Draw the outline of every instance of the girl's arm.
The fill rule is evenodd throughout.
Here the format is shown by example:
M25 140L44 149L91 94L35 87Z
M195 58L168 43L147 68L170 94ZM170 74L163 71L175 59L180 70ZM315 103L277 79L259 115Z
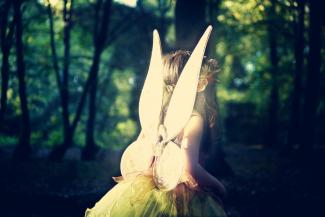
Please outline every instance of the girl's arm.
M199 154L201 138L203 133L204 123L204 119L200 116L196 115L192 116L184 129L184 132L182 142L182 149L183 155L185 162L185 170L190 173L197 182L201 187L209 188L212 192L217 194L219 197L224 198L226 195L226 190L224 186L218 179L213 176L207 171L199 164Z

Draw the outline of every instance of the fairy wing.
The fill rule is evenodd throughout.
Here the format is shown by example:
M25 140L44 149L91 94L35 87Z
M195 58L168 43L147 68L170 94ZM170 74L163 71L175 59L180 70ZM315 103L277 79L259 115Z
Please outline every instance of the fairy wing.
M127 147L122 156L120 166L121 173L124 178L137 175L140 172L148 169L152 161L153 151L153 147L152 145L157 137L157 132L160 119L160 115L163 91L163 86L162 68L163 70L160 39L157 30L154 30L153 35L153 43L150 63L148 71L140 97L139 104L139 117L142 130L141 135L137 140Z
M160 115L162 103L163 91L163 82L162 71L163 67L161 49L160 39L157 30L154 30L153 35L153 44L151 58L147 76L142 90L139 102L139 113L140 123L143 130L146 136L151 136L155 138L157 134L158 127L160 119Z
M120 168L122 176L126 179L131 177L135 177L136 175L149 168L150 164L151 164L153 152L149 149L148 150L148 145L141 140L136 140L128 146L126 150L124 151L122 156L121 159Z
M205 50L212 28L213 27L209 26L199 41L197 45L192 53L181 74L179 78L176 86L173 92L164 122L166 128L167 134L167 141L171 139L178 135L185 125L189 119L192 112L195 101L197 91L197 87L199 78L202 61L204 56Z
M153 171L154 182L158 188L164 191L168 191L174 188L178 183L183 174L184 170L184 161L181 149L177 144L172 141L169 141L163 151L162 155L158 157L154 164Z
M157 187L162 190L168 191L174 188L178 183L182 176L184 169L184 162L182 158L181 148L176 144L170 140L177 136L184 127L189 119L192 113L197 91L198 82L202 61L209 36L212 30L212 26L209 26L201 38L185 66L179 78L176 86L173 92L164 122L164 124L166 131L166 142L168 142L162 153L154 163L153 174L154 181Z

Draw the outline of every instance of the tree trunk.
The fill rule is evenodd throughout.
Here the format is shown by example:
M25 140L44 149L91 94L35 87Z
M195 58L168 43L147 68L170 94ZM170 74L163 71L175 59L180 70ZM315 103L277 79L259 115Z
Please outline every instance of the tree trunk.
M7 34L8 25L9 11L11 7L11 2L10 0L6 0L3 4L1 10L2 11L3 11L2 15L0 18L0 35L1 47L2 55L1 76L2 76L1 83L1 93L0 114L0 133L3 126L3 120L7 105L7 94L9 78L9 56L12 43L14 28L14 21L11 22L9 26L9 30Z
M21 123L21 127L20 131L19 142L14 152L14 158L19 159L28 159L31 153L30 138L30 122L28 106L26 90L25 77L25 71L23 47L22 37L23 33L22 27L21 0L14 0L14 14L16 26L16 54L17 72L19 83L19 95L22 114Z
M52 58L53 67L55 72L57 85L59 90L61 102L61 106L63 107L62 96L63 96L62 89L62 83L61 79L60 72L57 55L55 39L54 26L54 22L53 18L51 5L49 1L48 3L47 10L49 19L50 31L50 42L51 46ZM62 112L62 116L63 118L63 114Z
M210 135L213 135L214 139L212 141L210 145L209 152L210 157L207 162L207 170L213 175L218 177L221 176L226 177L224 176L229 176L233 175L233 171L229 165L225 160L225 155L223 146L225 142L224 133L224 126L222 117L220 113L218 96L215 98L216 104L217 115L216 124L214 127L210 129ZM209 19L210 23L214 28L211 34L209 42L207 49L208 49L208 54L209 58L216 58L216 48L215 46L217 42L217 31L218 25L217 18L221 1L222 0L209 0L208 3ZM216 97L217 95L218 85L216 85Z
M271 5L269 11L269 20L268 27L269 41L270 57L271 67L270 65L271 77L271 90L269 102L269 126L266 144L274 146L278 146L278 135L277 131L278 125L278 88L278 60L277 45L276 22L275 23L276 15L275 8L276 0L271 0Z
M69 118L70 114L69 109L69 77L70 55L70 34L72 25L71 16L72 16L73 2L74 1L70 0L70 10L68 7L68 0L64 0L64 2L63 19L65 24L64 27L64 33L63 37L64 45L64 49L63 70L62 91L62 106L64 130L64 137L67 138L71 132L70 131L70 123ZM68 144L64 143L64 146L67 147L71 146L72 144ZM70 141L67 139L65 139L65 141Z
M90 73L94 74L92 83L90 87L89 98L89 103L88 118L86 132L86 145L82 153L82 159L85 160L93 160L95 157L98 149L95 142L94 137L94 129L96 114L96 100L97 86L98 82L97 81L99 66L100 59L100 55L98 51L97 51L94 57L93 63L91 68Z
M313 149L315 141L315 136L316 116L317 108L319 101L319 87L321 59L321 17L322 1L310 1L309 32L309 44L308 67L308 71L306 81L306 86L305 90L303 110L302 123L302 132L300 151L303 157L307 157L310 155Z
M207 48L208 54L208 56L214 58L217 56L216 52L217 34L218 22L217 17L219 13L220 3L221 5L221 0L208 0L208 11L209 23L213 26L213 30L210 37Z
M96 115L96 102L97 84L98 74L101 55L104 49L105 45L107 41L107 34L109 19L110 12L112 3L112 0L106 0L104 3L102 16L100 24L101 23L99 31L97 31L98 22L99 20L99 16L96 16L94 34L94 46L95 46L93 58L93 62L89 73L90 73L91 80L89 96L89 109L87 125L86 134L86 146L82 153L82 160L92 160L95 158L98 148L95 143L94 134ZM99 10L100 8L96 6L96 10ZM96 14L99 14L99 11L96 11ZM99 2L95 5L98 6Z
M284 149L285 152L289 152L298 142L300 133L300 119L301 107L302 85L302 77L304 66L304 54L303 52L305 44L304 43L304 34L305 30L304 21L305 9L304 11L305 5L305 0L298 0L298 20L295 26L295 46L294 50L295 58L295 67L294 82L294 86L292 96L292 103L290 120L290 124L287 143Z
M181 49L190 50L192 51L202 34L207 26L205 20L206 1L204 0L196 1L198 0L177 0L176 3L175 13L176 37L176 48Z
M1 83L1 96L0 115L0 132L1 132L3 125L2 126L3 121L3 118L6 111L7 103L7 94L9 78L9 49L5 48L3 48L2 51L2 57L1 76L2 76Z
M161 40L161 44L163 48L166 48L166 41L167 25L166 21L167 17L166 16L171 7L171 1L158 1L159 19L159 33Z
M58 160L62 159L66 150L72 145L73 141L73 132L70 128L70 123L69 118L70 114L69 109L69 76L70 54L70 34L72 26L72 22L71 20L73 9L73 0L70 0L70 5L68 1L69 0L64 0L63 18L64 24L64 36L63 34L64 50L63 70L62 83L60 77L58 73L58 66L56 58L56 53L54 41L54 37L52 35L51 37L52 57L54 61L54 68L56 71L57 82L59 86L59 89L61 97L62 116L63 124L63 130L64 140L63 144L56 147L52 151L49 156L51 160ZM54 34L53 27L52 12L49 10L50 26L51 35ZM70 7L69 9L68 4Z

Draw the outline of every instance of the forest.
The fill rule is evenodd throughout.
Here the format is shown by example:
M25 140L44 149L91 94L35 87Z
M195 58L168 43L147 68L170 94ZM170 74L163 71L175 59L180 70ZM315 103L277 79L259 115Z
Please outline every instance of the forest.
M83 216L84 209L91 206L115 184L111 177L120 175L119 166L121 156L126 147L136 139L141 129L138 113L139 99L149 64L153 30L158 29L164 54L179 49L192 50L206 27L212 24L213 30L205 55L217 60L220 67L215 93L217 100L217 124L212 130L218 136L214 146L204 147L202 151L208 155L204 167L226 185L229 194L224 204L228 217L265 217L272 216L325 217L325 185L325 16L323 12L325 1L315 0L105 0L0 0L0 64L1 68L0 111L0 196L1 217L27 216L48 217L54 216L71 217Z

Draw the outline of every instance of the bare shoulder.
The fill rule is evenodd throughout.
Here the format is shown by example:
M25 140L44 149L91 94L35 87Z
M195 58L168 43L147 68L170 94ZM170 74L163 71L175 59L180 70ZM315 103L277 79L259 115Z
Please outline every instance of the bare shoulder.
M184 128L184 137L186 136L193 135L198 133L202 133L204 125L204 120L201 115L200 115L197 113L193 113L193 115L192 115Z
M204 125L204 119L199 115L192 115L184 128L183 135L183 139L184 143L186 140L187 144L183 147L185 148L189 146L187 145L194 144L199 144L200 142L203 131Z

